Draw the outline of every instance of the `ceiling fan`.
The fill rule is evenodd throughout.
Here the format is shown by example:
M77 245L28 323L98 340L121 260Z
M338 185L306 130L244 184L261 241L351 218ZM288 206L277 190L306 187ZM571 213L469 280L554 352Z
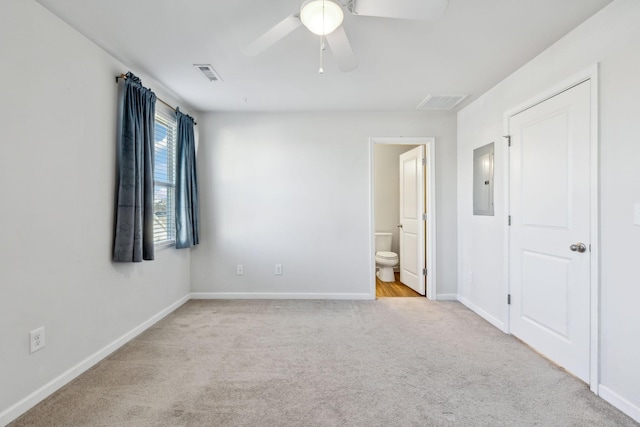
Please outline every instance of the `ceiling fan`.
M306 0L301 6L299 11L286 17L251 43L243 52L248 55L256 55L266 50L302 25L315 34L320 36L320 74L323 74L322 57L326 41L330 48L333 56L342 72L352 71L357 68L357 62L346 33L342 26L345 8L351 15L414 20L436 20L442 17L448 5L448 0Z

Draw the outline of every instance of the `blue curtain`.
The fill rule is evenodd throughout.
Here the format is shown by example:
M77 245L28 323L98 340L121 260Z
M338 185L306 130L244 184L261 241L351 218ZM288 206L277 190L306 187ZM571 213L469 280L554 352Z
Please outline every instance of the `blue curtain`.
M176 248L187 248L199 244L199 217L198 212L199 208L198 201L195 146L194 131L194 119L182 113L176 108L177 127L176 168Z
M156 95L151 91L143 87L139 78L129 72L119 93L120 111L118 135L117 198L113 262L137 262L154 259L153 213L154 185L153 165L154 159L154 128Z

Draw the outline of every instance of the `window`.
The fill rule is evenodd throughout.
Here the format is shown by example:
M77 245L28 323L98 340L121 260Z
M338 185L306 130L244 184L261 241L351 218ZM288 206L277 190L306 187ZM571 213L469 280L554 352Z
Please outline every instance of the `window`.
M174 207L175 201L176 129L176 120L172 110L157 107L155 118L155 150L154 173L154 243L170 243L175 241L175 211Z

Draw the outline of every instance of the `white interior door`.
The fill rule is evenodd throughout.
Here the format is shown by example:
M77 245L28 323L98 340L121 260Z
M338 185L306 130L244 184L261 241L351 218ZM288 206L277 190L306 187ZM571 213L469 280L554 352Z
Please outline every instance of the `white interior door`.
M511 216L510 239L510 332L584 381L589 382L590 326L590 91L590 81L586 81L510 118L509 127L511 137L510 158L510 210Z
M400 281L420 294L425 296L425 283L426 277L423 273L425 266L425 227L422 217L425 202L424 191L424 167L423 163L424 153L424 147L422 145L400 155L399 163L400 173L400 222L399 226L400 246L399 260L400 264Z

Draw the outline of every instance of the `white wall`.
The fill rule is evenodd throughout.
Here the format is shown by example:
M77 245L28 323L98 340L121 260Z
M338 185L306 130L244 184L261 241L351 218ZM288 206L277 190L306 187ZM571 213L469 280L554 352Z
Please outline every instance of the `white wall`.
M399 213L399 187L400 183L399 174L399 155L416 147L411 145L375 144L374 167L374 208L375 230L381 232L390 232L393 234L391 251L399 255L399 231L397 226L400 222Z
M32 0L3 0L0 4L0 118L2 153L0 157L0 237L0 422L1 426L47 393L37 390L189 294L189 251L157 250L155 261L135 264L115 264L111 262L115 171L116 84L113 77L129 70ZM29 331L40 326L46 327L46 347L29 355ZM153 81L143 77L143 81L165 99ZM34 391L38 396L22 401Z
M438 276L440 293L456 293L455 161L455 114L415 112L411 113L214 113L203 116L198 163L200 180L202 237L200 246L192 252L192 291L207 293L231 293L235 296L253 297L273 293L283 296L303 296L365 297L369 294L373 254L370 250L370 137L375 136L432 136L436 137L438 229ZM273 276L275 263L284 264L284 276ZM235 276L235 264L244 264L245 276Z
M633 224L633 204L640 201L640 81L638 77L640 65L640 4L637 0L617 0L459 113L458 118L458 218L459 252L458 292L462 300L499 326L505 319L503 242L505 237L504 190L503 113L523 103L574 74L598 62L600 66L600 125L601 303L601 368L600 389L601 395L640 421L640 309L640 262L640 227ZM491 141L496 141L495 217L472 217L472 150Z

